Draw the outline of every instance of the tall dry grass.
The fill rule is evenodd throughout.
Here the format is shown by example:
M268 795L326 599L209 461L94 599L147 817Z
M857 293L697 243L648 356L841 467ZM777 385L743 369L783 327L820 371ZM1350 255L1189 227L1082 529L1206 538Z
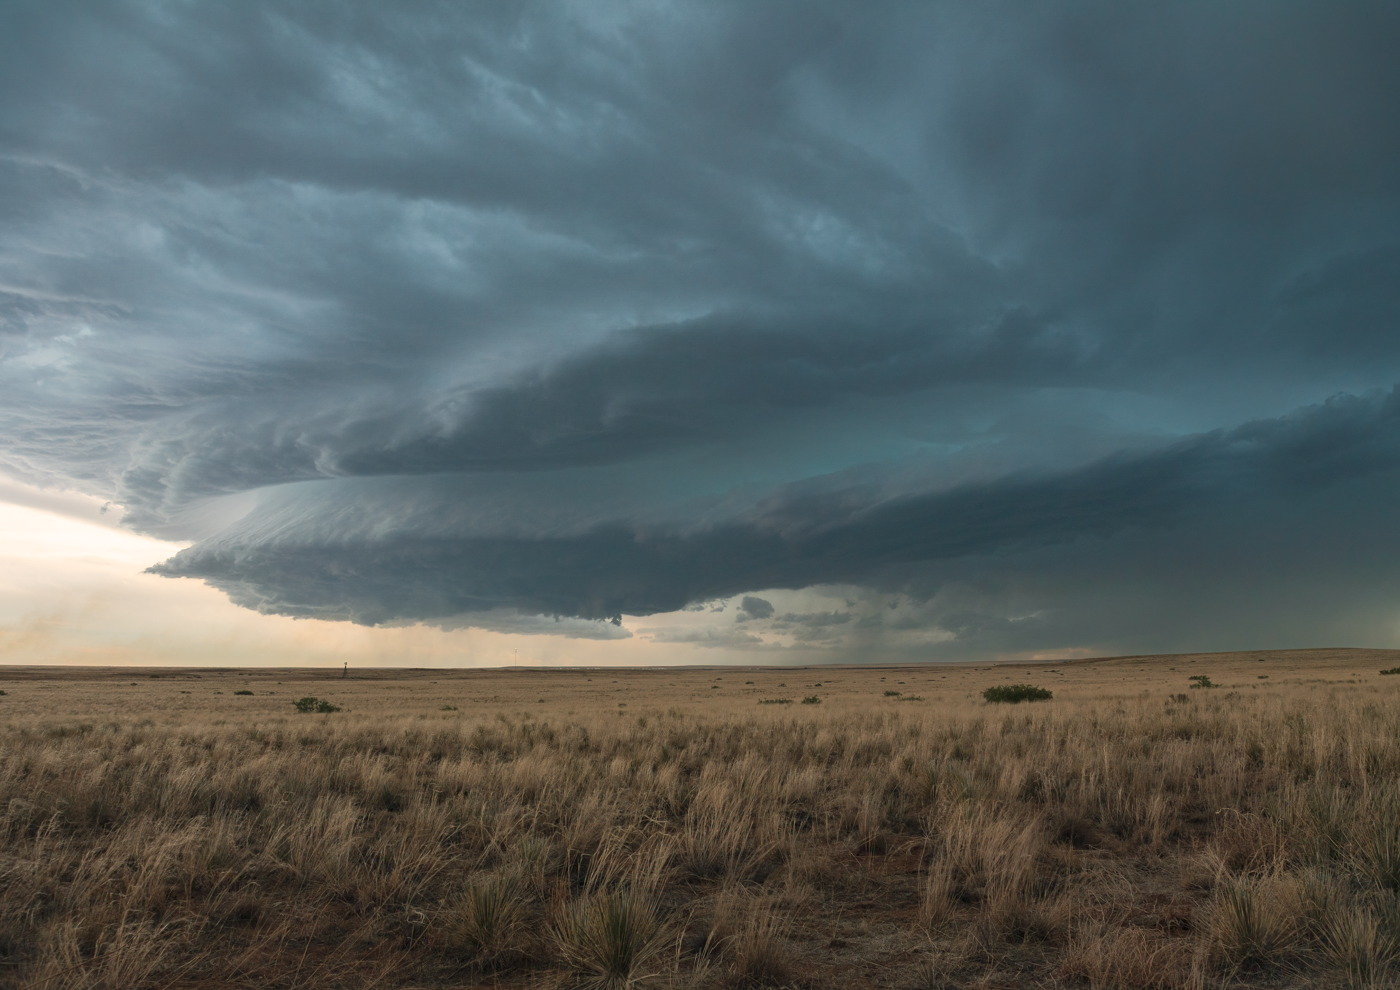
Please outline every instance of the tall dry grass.
M1311 704L1297 696L1195 691L1186 703L1151 696L1113 706L1055 702L1007 711L975 702L961 712L826 709L541 719L522 715L434 720L351 715L297 716L244 725L10 724L0 740L0 984L52 988L467 986L704 986L1015 985L1166 988L1244 984L1388 986L1400 960L1400 716L1395 695L1353 690Z

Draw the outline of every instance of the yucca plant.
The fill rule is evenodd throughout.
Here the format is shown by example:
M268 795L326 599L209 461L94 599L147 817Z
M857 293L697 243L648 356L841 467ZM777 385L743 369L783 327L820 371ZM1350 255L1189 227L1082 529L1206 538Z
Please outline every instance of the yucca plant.
M494 877L469 887L457 907L457 928L461 944L469 956L469 961L483 968L498 968L526 955L529 948L529 934L527 924L527 906L514 878Z
M1241 880L1228 884L1217 896L1212 909L1211 937L1220 961L1231 970L1267 967L1277 963L1281 954L1295 942L1295 927L1275 899L1265 896L1256 882Z
M1331 911L1321 927L1321 946L1323 958L1345 973L1349 985L1356 987L1367 987L1383 985L1386 972L1384 939L1379 922L1375 915L1364 907L1354 905Z
M652 901L641 891L627 890L597 893L583 897L564 910L551 934L557 950L565 962L577 975L577 984L584 990L622 990L645 981L656 974L653 964L665 946L665 933Z
M1400 796L1393 790L1387 790L1376 796L1371 809L1370 822L1361 827L1360 846L1366 870L1377 885L1391 891L1400 891Z

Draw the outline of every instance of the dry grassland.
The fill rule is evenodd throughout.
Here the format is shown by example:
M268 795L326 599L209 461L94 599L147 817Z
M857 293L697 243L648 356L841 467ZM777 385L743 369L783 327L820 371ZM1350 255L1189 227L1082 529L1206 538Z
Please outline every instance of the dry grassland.
M1334 650L1141 658L1017 667L487 671L163 671L0 668L0 985L40 988L661 986L1207 988L1395 985L1400 965L1400 680L1378 672L1400 664L1400 652ZM983 703L982 688L1024 681L1053 689L1053 701L1012 706ZM344 711L298 715L291 702L314 694ZM1194 675L1207 675L1218 687L1188 689Z

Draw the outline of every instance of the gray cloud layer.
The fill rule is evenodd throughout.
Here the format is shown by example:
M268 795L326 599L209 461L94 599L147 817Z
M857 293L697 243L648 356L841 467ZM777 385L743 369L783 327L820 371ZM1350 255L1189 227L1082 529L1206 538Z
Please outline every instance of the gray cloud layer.
M753 587L796 588L825 583L890 583L890 576L915 564L1113 536L1126 529L1157 529L1189 521L1222 506L1286 501L1400 469L1400 391L1366 400L1346 397L1288 416L1178 440L1151 451L1120 454L1059 475L1012 476L937 492L885 496L877 486L783 489L737 516L697 528L692 521L642 523L621 519L570 527L544 536L524 517L523 532L481 531L483 515L457 489L360 491L348 500L335 488L282 494L225 533L182 552L155 572L207 579L246 605L284 614L342 616L371 623L410 613L429 619L497 607L598 619L678 610L694 600L728 596ZM813 626L845 621L850 615L783 615L784 622ZM759 619L764 601L748 596L744 612Z
M250 608L369 622L429 620L525 629L534 613L580 618L564 635L623 635L605 619L770 588L839 584L902 592L923 605L900 618L950 634L965 652L1161 640L1151 609L1197 599L1150 534L1173 532L1242 589L1272 576L1240 566L1248 504L1279 527L1272 538L1327 570L1326 545L1389 531L1400 342L1400 14L1384 3L944 4L612 7L129 3L10 5L0 20L0 469L21 480L80 489L124 504L129 525L198 542L158 571L207 579ZM1320 593L1301 627L1295 602L1240 593L1198 606L1185 621L1216 639L1288 612L1292 639L1335 634L1342 613L1379 636L1389 603L1360 614ZM1035 576L1095 559L1137 591L1132 609L1086 583L1072 594ZM877 649L894 619L819 625L792 622ZM1366 580L1396 576L1378 557ZM1033 589L999 599L989 586Z

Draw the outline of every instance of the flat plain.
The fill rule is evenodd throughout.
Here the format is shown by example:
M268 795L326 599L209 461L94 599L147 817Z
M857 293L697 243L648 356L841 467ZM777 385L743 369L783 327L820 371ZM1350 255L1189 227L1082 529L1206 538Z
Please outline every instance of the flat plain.
M411 670L0 668L0 986L59 988L605 986L747 987L1026 987L1391 986L1400 974L1400 692L1400 651L1338 649L1134 657L1011 665ZM992 705L982 690L1022 682L1051 690L1049 701Z

